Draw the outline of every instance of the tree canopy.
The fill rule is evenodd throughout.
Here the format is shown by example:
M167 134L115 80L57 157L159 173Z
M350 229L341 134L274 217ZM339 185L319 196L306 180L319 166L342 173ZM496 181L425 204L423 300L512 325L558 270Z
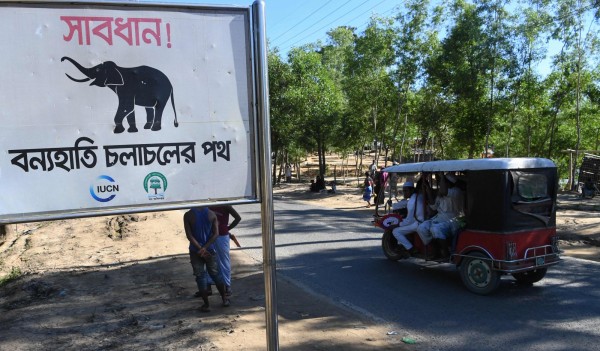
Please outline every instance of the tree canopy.
M407 0L389 17L374 16L362 32L350 27L331 28L326 40L294 48L283 59L276 48L270 48L269 59L272 145L275 155L297 155L313 151L319 155L319 174L325 174L325 156L328 151L354 152L358 155L366 145L381 147L375 157L386 163L392 161L408 162L427 159L478 158L491 149L496 157L547 157L557 162L562 177L567 177L570 155L566 150L574 150L576 163L587 152L598 150L600 142L600 76L598 68L598 20L600 5L594 0L539 0L517 1L501 0L451 1Z

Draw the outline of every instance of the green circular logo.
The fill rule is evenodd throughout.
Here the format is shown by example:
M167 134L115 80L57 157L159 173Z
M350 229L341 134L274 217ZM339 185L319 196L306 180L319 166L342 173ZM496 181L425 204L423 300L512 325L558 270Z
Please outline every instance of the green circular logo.
M144 179L143 185L145 190L147 193L154 189L154 194L158 194L158 190L162 190L162 192L166 191L168 183L166 177L162 174L158 172L150 172Z

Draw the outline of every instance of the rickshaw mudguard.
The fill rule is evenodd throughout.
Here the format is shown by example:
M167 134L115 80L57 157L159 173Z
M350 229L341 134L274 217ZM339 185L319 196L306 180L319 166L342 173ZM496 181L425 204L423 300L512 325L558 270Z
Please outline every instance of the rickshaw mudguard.
M557 244L558 240L555 227L544 228L518 231L514 232L495 232L464 230L458 235L452 260L456 265L460 265L463 258L474 252L480 252L491 258L493 269L506 273L512 273L547 267L560 262L559 251Z

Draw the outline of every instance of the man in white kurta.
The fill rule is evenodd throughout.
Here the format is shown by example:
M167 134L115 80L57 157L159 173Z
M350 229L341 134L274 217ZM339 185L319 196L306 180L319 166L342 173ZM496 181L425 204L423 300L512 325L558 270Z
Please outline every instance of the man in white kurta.
M438 194L434 202L430 207L433 210L438 211L436 215L430 219L420 224L417 231L424 244L428 244L433 239L445 240L450 238L458 229L459 224L457 218L464 215L464 195L461 189L452 185L456 182L456 178L452 175L443 175L439 174L439 187Z
M410 251L413 247L412 243L405 236L416 231L419 225L424 219L424 199L423 195L415 192L414 184L408 180L403 186L403 192L405 199L408 198L407 209L407 216L400 222L399 226L392 230L392 234L407 251Z

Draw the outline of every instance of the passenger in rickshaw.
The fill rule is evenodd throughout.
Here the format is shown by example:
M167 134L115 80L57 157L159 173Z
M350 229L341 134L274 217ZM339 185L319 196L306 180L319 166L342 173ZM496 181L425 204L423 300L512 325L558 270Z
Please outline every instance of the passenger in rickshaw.
M464 215L464 192L457 185L458 180L456 176L451 174L436 173L436 179L438 182L438 192L434 200L434 193L432 188L426 181L424 186L427 200L429 204L429 208L437 213L434 216L419 225L417 232L425 245L433 242L435 251L434 256L441 257L449 257L449 252L448 247L449 241L458 230L460 226L458 218Z
M393 235L406 250L405 255L407 257L416 253L416 250L411 242L405 236L416 231L420 223L424 221L425 218L424 213L424 197L422 193L416 191L414 185L411 181L407 181L403 185L402 189L404 198L408 199L407 208L407 216L400 222L399 226L392 230ZM417 189L421 188L422 177L417 183Z

